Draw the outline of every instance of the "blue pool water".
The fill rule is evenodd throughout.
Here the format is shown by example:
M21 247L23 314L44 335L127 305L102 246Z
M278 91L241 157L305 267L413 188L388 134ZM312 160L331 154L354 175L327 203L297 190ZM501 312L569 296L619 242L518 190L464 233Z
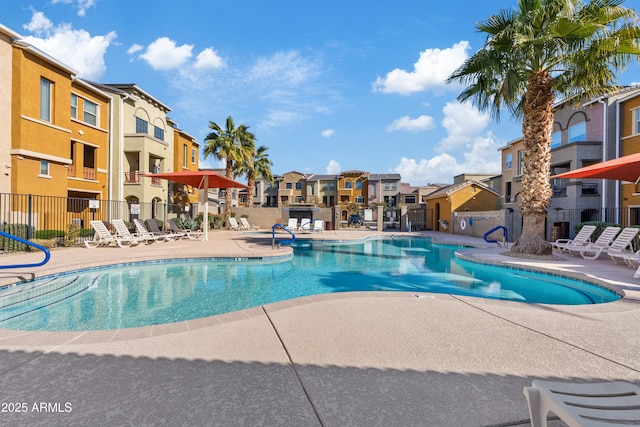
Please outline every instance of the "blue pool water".
M608 302L620 298L617 294L593 285L553 276L477 264L456 259L453 253L461 247L433 244L429 238L394 238L351 243L322 241L298 242L291 259L252 261L191 260L170 262L136 263L62 275L15 287L0 293L0 327L14 329L69 331L114 329L167 323L225 313L307 295L347 291L397 291L446 293L536 303L561 304L588 304Z

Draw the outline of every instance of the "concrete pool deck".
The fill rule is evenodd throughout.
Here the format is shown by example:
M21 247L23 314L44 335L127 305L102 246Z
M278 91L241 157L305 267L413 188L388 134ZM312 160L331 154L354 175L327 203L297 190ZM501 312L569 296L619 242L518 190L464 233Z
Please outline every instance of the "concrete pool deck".
M634 271L607 258L587 262L580 257L562 256L560 261L537 261L503 256L504 249L490 246L480 239L429 232L422 234L443 242L486 246L479 249L465 249L461 254L482 262L519 264L529 269L555 270L571 276L596 278L624 292L626 297L613 303L588 306L561 306L528 304L440 294L375 292L371 293L343 293L301 298L208 318L151 327L91 332L59 333L0 330L0 425L197 425L244 426L528 426L528 406L521 390L535 379L578 381L626 380L640 385L640 280L631 278ZM254 257L287 256L290 248L272 249L270 236L216 230L207 242L185 240L130 248L68 249L54 250L48 265L21 271L3 270L0 284L14 281L16 276L29 277L105 264L163 258L209 256ZM375 233L364 231L331 231L299 238L342 239L361 238ZM1 257L3 265L36 262L43 258L40 253Z

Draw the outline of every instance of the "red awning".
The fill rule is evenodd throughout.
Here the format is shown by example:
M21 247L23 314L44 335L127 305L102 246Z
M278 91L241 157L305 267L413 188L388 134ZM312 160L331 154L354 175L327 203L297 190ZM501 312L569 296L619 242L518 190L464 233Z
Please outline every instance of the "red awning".
M614 159L552 176L552 178L596 178L618 180L636 182L640 176L640 153L636 153L629 155Z
M248 188L245 184L229 179L212 171L202 170L204 171L193 171L173 172L150 174L143 174L146 176L165 179L201 189L208 188Z

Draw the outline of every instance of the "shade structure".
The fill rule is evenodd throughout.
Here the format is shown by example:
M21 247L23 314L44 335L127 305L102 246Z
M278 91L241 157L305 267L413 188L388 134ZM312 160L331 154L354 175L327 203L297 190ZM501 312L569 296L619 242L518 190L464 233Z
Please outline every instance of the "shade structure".
M151 174L143 174L146 176L169 180L204 190L204 214L203 218L204 224L203 241L208 240L208 188L248 188L245 184L229 179L212 171L201 170L203 171L193 171L171 172Z
M640 153L636 153L585 167L573 170L552 176L552 178L596 178L617 180L635 182L640 178Z

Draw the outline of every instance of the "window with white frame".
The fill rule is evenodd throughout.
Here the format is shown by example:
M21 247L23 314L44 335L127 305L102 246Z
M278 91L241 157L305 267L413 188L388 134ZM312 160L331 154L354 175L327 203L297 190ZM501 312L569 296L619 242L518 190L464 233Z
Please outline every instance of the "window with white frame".
M512 154L510 153L505 155L505 169L511 169L512 167Z
M83 102L83 121L88 124L95 126L97 126L98 105L88 100L84 99Z
M347 189L351 189L352 187L352 181L350 180L345 180L344 185L346 186L343 188Z
M522 175L524 172L524 150L522 150L518 152L518 175Z
M50 166L48 161L42 160L40 162L40 176L50 176Z
M51 123L52 115L52 95L53 83L45 78L41 78L40 85L40 119Z
M362 195L359 195L355 197L355 203L359 204L363 204L364 203L364 199Z
M186 144L184 144L183 147L182 164L183 168L186 168L187 166L187 148L188 148Z
M635 111L636 119L635 134L640 134L640 109L638 109Z
M194 164L196 163L196 150L197 149L193 148L191 150L191 163Z
M73 119L77 119L78 115L78 96L75 94L71 94L71 118Z

